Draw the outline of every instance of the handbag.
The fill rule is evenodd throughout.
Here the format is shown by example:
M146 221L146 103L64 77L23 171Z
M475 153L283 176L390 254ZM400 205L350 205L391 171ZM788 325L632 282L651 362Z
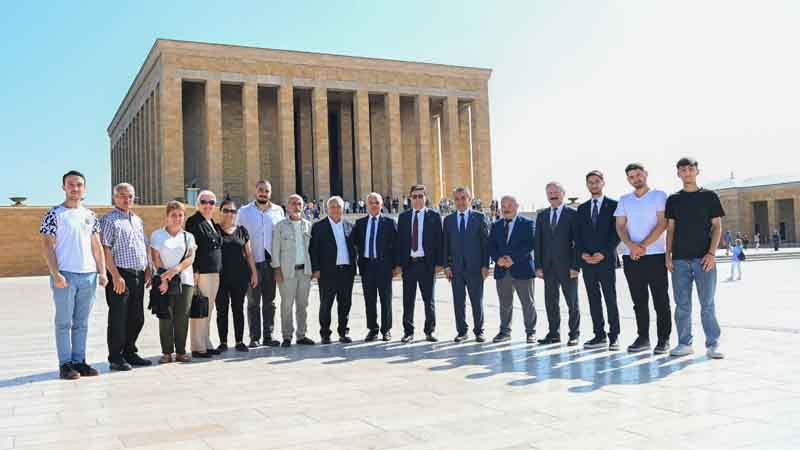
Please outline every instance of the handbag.
M743 250L738 254L737 259L740 261L745 261L746 257L746 256Z
M209 313L209 301L207 297L199 293L195 293L192 299L190 310L189 317L193 319L199 319L208 317Z

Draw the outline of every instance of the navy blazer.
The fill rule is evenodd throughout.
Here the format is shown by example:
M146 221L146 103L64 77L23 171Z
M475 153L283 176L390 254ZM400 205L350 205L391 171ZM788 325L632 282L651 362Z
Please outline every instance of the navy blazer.
M578 232L576 242L578 256L584 253L592 254L598 252L604 255L604 260L596 265L589 264L580 259L581 267L598 266L611 266L616 268L618 264L617 246L621 242L616 230L616 219L614 215L618 202L605 196L598 213L597 228L592 223L591 218L592 200L582 203L578 208Z
M510 256L514 263L510 268L510 274L515 279L529 279L534 278L534 272L531 263L531 252L534 247L534 225L532 221L518 214L509 238L506 243L504 229L504 219L496 220L492 226L489 238L489 255L495 263L503 256ZM494 274L494 279L502 279L509 269L495 265Z
M320 278L337 277L337 259L338 249L332 227L327 217L313 224L311 231L311 236L309 246L309 255L311 260L312 272L320 271ZM343 228L345 239L345 244L348 250L350 264L355 272L356 252L353 242L353 224L342 217Z
M442 224L440 213L428 208L424 216L423 235L423 249L425 256L425 264L432 270L437 266L443 266L443 252L442 243L443 239ZM399 216L398 219L395 265L405 268L409 265L411 246L412 216L413 209L402 212Z
M391 278L395 260L395 249L397 233L395 220L382 214L378 216L378 231L375 239L375 243L380 272ZM367 239L368 223L370 215L357 219L354 230L354 242L357 252L357 257L359 273L363 275L366 269L367 263L364 253L368 244Z
M479 273L481 268L489 268L488 231L484 214L476 211L470 211L467 217L467 226L462 236L458 229L458 210L444 218L443 227L443 248L444 254L443 258L445 265L457 273L464 271L474 273Z
M536 220L535 245L535 264L537 269L550 270L554 269L563 272L571 270L579 270L578 255L575 241L577 236L577 211L565 205L559 217L555 230L551 229L550 222L551 207L539 211Z

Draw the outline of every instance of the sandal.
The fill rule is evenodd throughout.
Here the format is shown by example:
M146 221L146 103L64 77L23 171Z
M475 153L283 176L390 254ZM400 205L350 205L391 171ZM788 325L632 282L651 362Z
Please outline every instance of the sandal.
M192 358L190 355L186 354L176 354L176 361L181 362L191 362Z
M171 363L172 361L172 355L170 354L165 354L159 359L158 363L161 364Z

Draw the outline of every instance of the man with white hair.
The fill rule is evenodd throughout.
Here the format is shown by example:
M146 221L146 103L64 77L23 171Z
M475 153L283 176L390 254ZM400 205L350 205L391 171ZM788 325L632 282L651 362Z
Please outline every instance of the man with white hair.
M131 370L132 366L149 366L152 362L137 355L136 341L143 327L145 319L143 303L145 288L150 283L151 271L147 253L148 242L144 230L143 220L132 210L135 197L134 187L127 183L120 183L113 188L114 209L100 219L101 240L104 250L109 283L105 287L107 304L109 308L108 318L107 342L109 351L108 358L110 369L124 371Z
M309 251L312 268L312 277L318 280L320 295L320 306L319 313L321 344L331 343L331 311L334 301L337 303L339 342L351 344L352 340L349 336L348 318L351 307L352 291L355 273L356 252L353 240L353 223L343 219L344 200L338 196L333 196L326 201L328 217L315 223L312 227Z

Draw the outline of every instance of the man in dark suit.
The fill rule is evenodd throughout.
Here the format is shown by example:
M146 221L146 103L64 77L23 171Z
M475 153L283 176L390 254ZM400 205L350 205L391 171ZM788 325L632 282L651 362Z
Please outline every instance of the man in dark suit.
M393 275L399 274L400 269L394 267L395 258L396 224L392 218L382 215L383 201L379 193L370 193L367 197L367 205L368 215L357 220L355 226L353 235L357 253L358 268L361 278L365 301L368 332L364 341L369 342L377 339L379 331L383 336L383 341L391 341L392 315L392 281ZM380 328L377 319L377 310L378 296L380 300Z
M318 279L320 294L320 302L319 315L321 342L328 345L331 341L331 311L334 301L337 302L339 342L351 344L352 340L348 335L348 318L351 306L352 289L355 275L356 252L353 240L353 224L342 217L344 202L340 196L333 196L327 202L327 219L320 220L312 226L309 252L312 268L312 277Z
M535 343L535 329L537 318L534 306L533 289L534 274L531 262L531 252L534 246L534 230L532 221L517 214L519 206L515 197L507 195L501 198L502 218L493 224L489 238L489 255L495 262L494 276L499 299L501 321L499 333L492 339L495 343L510 340L514 291L522 304L527 343Z
M564 204L565 189L559 182L549 182L546 187L547 197L551 207L540 211L536 218L535 245L535 257L536 275L545 280L545 303L550 331L544 339L538 341L542 344L560 343L560 326L559 287L563 293L569 310L569 346L577 346L580 332L580 321L577 278L579 274L578 258L575 243L577 232L577 212Z
M425 207L426 201L425 185L413 185L410 190L412 209L399 214L395 265L402 267L403 291L403 319L404 335L401 342L408 343L413 341L414 327L414 310L417 286L420 290L425 307L425 318L424 331L428 342L437 342L434 334L436 323L434 297L435 273L443 271L442 232L442 222L440 214Z
M580 205L578 210L576 245L588 298L593 325L594 337L583 345L587 349L604 348L607 344L610 350L619 350L618 339L620 326L616 295L616 270L619 265L617 247L620 242L616 229L616 221L614 215L618 202L603 195L604 182L603 174L596 169L586 174L586 184L592 198ZM606 335L601 295L601 290L608 314L609 330Z
M470 208L472 197L470 190L464 187L459 187L454 190L454 201L457 211L444 218L443 235L445 273L452 286L457 332L454 342L463 342L467 337L466 306L466 290L468 290L473 316L476 342L485 342L483 326L484 321L483 300L483 285L489 269L488 232L484 215Z

